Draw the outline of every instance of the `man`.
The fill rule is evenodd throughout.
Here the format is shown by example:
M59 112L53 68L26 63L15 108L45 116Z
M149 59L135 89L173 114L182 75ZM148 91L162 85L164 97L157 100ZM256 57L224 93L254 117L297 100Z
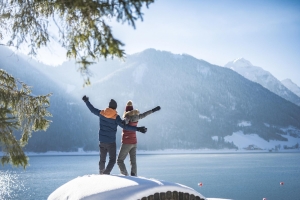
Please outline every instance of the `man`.
M100 110L96 108L89 102L89 98L84 95L82 99L84 101L91 112L99 117L100 124L99 135L100 158L99 165L99 170L100 174L109 174L113 168L116 162L116 134L118 125L124 129L134 131L138 131L144 133L148 130L144 127L138 127L127 125L121 119L116 110L117 106L117 102L112 99L109 103L109 107L104 110ZM109 155L109 164L105 167L107 152Z

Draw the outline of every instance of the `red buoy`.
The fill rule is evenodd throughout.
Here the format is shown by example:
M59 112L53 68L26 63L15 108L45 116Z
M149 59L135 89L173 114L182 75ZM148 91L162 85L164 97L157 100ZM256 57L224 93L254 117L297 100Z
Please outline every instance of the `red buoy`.
M280 185L284 185L284 182L280 182Z
M267 200L267 198L263 198L263 200Z
M201 187L203 186L203 185L201 181L198 185Z

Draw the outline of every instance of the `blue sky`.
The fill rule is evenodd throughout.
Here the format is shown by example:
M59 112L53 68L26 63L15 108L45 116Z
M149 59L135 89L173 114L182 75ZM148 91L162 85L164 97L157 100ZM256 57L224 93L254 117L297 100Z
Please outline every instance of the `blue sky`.
M124 48L127 54L136 53L148 48L153 48L179 54L185 53L217 65L223 66L228 62L238 58L242 57L250 61L253 65L261 67L270 72L277 78L281 80L289 78L300 87L300 1L252 0L157 0L155 3L150 5L149 9L144 9L144 21L137 22L135 30L126 24L120 25L112 21L113 34L125 44Z
M139 20L136 24L136 30L126 24L118 24L113 18L110 23L112 27L113 34L125 44L124 48L127 54L131 54L139 52L149 48L168 51L178 54L184 53L220 66L224 66L228 62L242 57L250 61L253 65L261 67L270 72L277 78L281 80L289 78L300 87L300 0L296 1L286 0L223 0L157 0L155 3L150 5L148 9L143 9L144 17L143 23ZM58 47L57 44L53 44L48 47L54 55L55 59L42 49L39 59L54 65L65 60L65 52Z

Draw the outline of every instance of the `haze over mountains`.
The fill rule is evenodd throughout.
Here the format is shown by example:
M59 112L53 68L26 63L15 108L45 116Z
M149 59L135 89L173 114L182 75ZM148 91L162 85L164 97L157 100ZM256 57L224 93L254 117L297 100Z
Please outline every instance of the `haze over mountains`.
M17 66L15 60L9 58L5 64L5 70L14 66L15 71L9 71L15 76L17 70L28 75L19 78L35 88L47 84L37 92L42 94L54 92L51 108L54 115L52 124L57 123L57 127L64 127L63 132L59 128L48 130L45 137L39 137L39 142L33 137L31 143L28 147L30 150L41 151L40 149L34 149L35 145L43 140L44 150L56 150L71 151L80 147L90 150L97 150L98 119L86 107L81 98L84 94L90 97L90 102L98 109L104 109L112 97L118 102L118 113L122 116L127 101L132 100L135 108L143 112L153 108L158 105L162 107L160 111L152 114L144 119L140 120L139 125L144 125L149 129L146 134L138 133L138 149L153 150L161 149L238 148L243 148L254 143L250 139L241 145L232 137L237 133L244 138L255 135L266 142L275 141L274 145L281 144L294 145L298 143L300 135L300 116L299 97L284 86L270 85L286 98L281 97L259 84L249 80L232 70L227 68L216 66L188 55L175 55L168 52L148 49L143 52L128 56L125 63L115 60L100 61L90 68L93 74L91 87L82 88L83 81L72 62L66 63L62 66L53 68L24 60L19 59ZM117 143L119 146L121 130L120 128L117 134ZM67 139L71 146L63 145ZM265 78L272 81L271 74ZM260 148L274 148L269 146L260 146ZM27 63L28 67L21 67ZM59 137L64 134L65 139ZM70 105L76 105L75 109Z
M78 99L66 95L65 91L45 75L19 56L14 55L12 52L5 48L0 48L0 68L3 69L28 85L32 87L33 95L44 95L52 92L50 99L51 106L50 104L49 110L54 117L49 118L52 122L47 131L33 132L33 136L29 141L28 145L24 149L30 151L42 152L49 151L77 151L77 149L83 147L88 150L94 150L98 146L94 142L98 138L92 129L97 129L96 121L89 120L85 120L88 116L87 114L81 105L82 102Z

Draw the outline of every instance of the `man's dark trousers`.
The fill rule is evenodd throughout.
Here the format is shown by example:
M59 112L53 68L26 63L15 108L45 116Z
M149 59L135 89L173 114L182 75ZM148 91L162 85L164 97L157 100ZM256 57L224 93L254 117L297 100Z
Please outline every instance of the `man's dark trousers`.
M99 145L100 149L100 157L99 166L100 174L110 174L110 173L114 166L116 162L116 143L101 143L101 141ZM107 153L109 154L109 162L106 168L105 169L105 165Z

